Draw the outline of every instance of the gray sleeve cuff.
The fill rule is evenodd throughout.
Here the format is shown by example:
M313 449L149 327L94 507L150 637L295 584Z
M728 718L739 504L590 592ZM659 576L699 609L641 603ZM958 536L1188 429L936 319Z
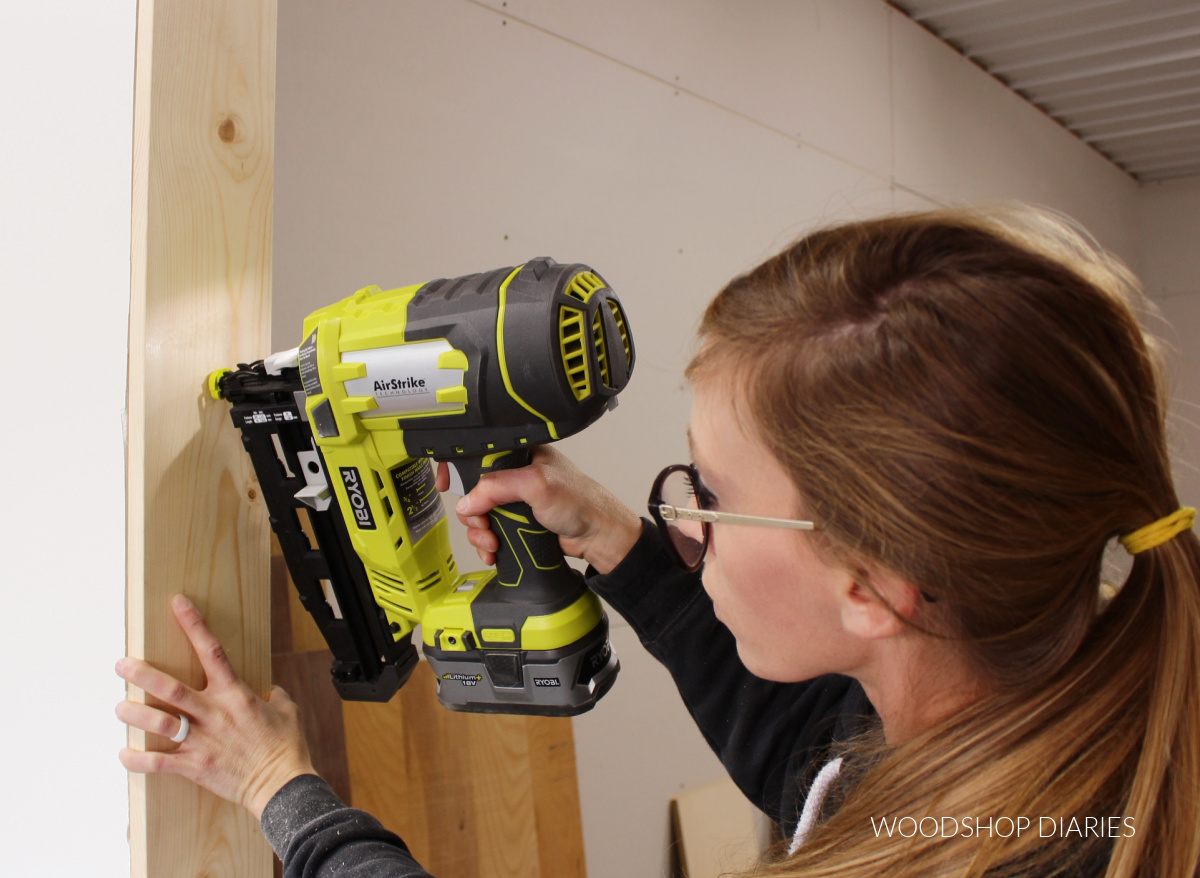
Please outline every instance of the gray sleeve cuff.
M326 781L316 775L310 774L297 777L288 782L270 799L263 812L260 823L263 833L281 860L300 832L323 815L347 807L333 791Z

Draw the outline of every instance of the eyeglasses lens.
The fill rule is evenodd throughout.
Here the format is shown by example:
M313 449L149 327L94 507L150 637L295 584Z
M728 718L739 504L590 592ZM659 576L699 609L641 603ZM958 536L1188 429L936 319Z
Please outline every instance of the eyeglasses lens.
M707 547L707 542L704 524L700 522L681 520L666 521L666 528L674 548L685 565L689 567L698 566L704 555ZM687 470L680 469L670 473L663 482L661 496L664 503L680 508L698 508L697 494Z

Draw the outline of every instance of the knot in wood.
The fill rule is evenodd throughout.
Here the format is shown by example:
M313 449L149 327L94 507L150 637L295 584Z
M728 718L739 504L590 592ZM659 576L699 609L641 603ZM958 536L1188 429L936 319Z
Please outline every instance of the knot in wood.
M223 142L228 143L234 142L238 134L237 124L235 118L227 116L220 123L218 127L218 135Z

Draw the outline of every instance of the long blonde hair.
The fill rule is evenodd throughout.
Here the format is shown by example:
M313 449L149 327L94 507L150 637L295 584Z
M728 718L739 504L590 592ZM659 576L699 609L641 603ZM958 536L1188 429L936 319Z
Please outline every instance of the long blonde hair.
M794 856L761 866L761 874L779 876L980 875L1031 876L1107 870L1107 876L1193 877L1200 859L1200 542L1191 530L1138 556L1112 600L1100 599L1101 565L1109 542L1177 510L1165 437L1166 400L1158 347L1138 323L1145 304L1133 275L1066 222L1041 211L999 210L909 214L822 229L728 285L709 306L701 326L702 346L689 371L694 380L716 369L746 376L746 398L756 429L791 476L834 554L858 571L884 566L932 596L931 615L996 693L914 740L860 759L861 775L836 813L814 831ZM904 816L1031 820L1024 833L995 831L905 838L875 828Z

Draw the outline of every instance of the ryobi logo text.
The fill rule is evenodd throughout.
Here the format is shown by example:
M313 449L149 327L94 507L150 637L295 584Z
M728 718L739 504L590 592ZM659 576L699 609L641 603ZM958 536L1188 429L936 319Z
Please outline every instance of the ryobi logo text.
M340 472L347 495L349 503L357 525L360 529L375 530L376 525L371 512L368 500L363 489L359 471L356 467L340 467Z
M374 380L373 385L373 393L382 394L387 396L413 394L426 392L426 379L411 376L406 378L393 378L389 380Z

